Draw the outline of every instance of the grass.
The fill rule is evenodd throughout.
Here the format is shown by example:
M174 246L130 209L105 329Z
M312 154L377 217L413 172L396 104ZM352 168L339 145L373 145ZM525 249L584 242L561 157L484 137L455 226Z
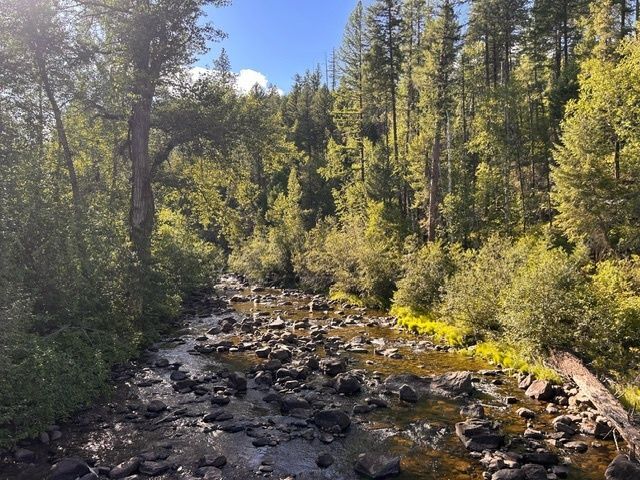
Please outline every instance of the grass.
M640 387L633 385L622 385L622 392L620 398L621 403L630 410L637 412L640 412Z
M464 347L470 345L471 331L468 329L437 320L430 314L418 312L409 307L394 306L390 313L398 318L398 325L420 335L428 335L451 346L458 347Z
M548 380L555 383L561 383L562 380L556 371L546 366L539 360L531 360L511 347L503 343L497 342L482 342L467 350L468 354L482 358L495 364L499 364L506 368L510 368L523 373L529 373L538 379Z
M353 305L375 309L384 307L385 303L381 300L374 297L363 297L353 294L345 292L338 290L331 290L329 295L329 299L343 303L347 303Z

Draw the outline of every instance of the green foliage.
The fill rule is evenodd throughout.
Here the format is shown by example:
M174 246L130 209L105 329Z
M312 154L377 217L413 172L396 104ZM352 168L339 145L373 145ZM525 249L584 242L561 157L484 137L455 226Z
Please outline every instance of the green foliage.
M503 289L509 285L516 269L526 257L529 242L524 240L514 249L511 241L501 237L493 236L477 251L469 251L459 257L459 265L454 274L445 282L445 293L442 303L439 308L440 315L457 324L464 325L479 333L492 333L499 332L501 328L498 318L500 310L500 300Z
M500 292L498 303L500 310L496 318L504 333L504 337L512 344L521 346L529 354L555 349L569 349L573 348L575 328L582 316L579 294L583 279L579 273L577 262L561 249L549 249L544 241L528 245L527 257L522 264L518 265L510 281Z
M441 242L427 244L418 248L414 248L403 257L403 276L398 282L393 301L396 305L410 307L414 309L427 311L432 309L436 306L440 299L442 289L447 278L452 274L454 267L451 256L448 251Z

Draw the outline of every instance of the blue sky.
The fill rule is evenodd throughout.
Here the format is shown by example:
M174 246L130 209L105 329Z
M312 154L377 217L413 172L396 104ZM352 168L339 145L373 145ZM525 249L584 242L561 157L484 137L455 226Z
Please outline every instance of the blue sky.
M230 6L219 8L208 7L206 12L209 20L228 34L228 38L219 43L211 45L211 50L197 62L198 66L207 67L211 66L212 60L218 56L222 47L226 49L234 72L242 73L240 82L251 83L266 81L259 74L263 75L270 82L285 91L289 90L294 75L315 67L319 62L324 70L325 55L330 55L332 49L339 47L344 27L357 0L234 0Z

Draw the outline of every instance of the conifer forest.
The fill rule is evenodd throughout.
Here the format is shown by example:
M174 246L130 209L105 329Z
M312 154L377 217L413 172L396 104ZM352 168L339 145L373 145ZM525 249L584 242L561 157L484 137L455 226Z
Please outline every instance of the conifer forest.
M308 68L280 87L262 82L242 90L226 44L232 40L218 14L249 0L0 0L0 480L195 479L331 479L640 480L640 149L640 3L636 0L344 0L351 10L338 41L319 64L310 54ZM202 68L200 61L214 47L219 56ZM298 0L301 7L324 4L319 0Z

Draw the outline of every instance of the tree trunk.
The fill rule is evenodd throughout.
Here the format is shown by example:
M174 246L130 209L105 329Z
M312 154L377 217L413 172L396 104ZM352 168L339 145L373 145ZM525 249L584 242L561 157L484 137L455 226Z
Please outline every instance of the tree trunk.
M441 126L439 120L435 129L435 135L432 153L429 186L428 228L427 235L430 242L436 241L436 230L438 225L439 201L440 194L439 190L440 186L441 141Z
M130 219L130 237L139 260L143 266L149 265L151 258L151 237L153 229L155 209L152 188L152 167L149 152L149 142L151 118L151 108L153 95L151 88L142 93L133 106L133 110L129 123L131 139L130 148L130 155L132 167L132 189Z

